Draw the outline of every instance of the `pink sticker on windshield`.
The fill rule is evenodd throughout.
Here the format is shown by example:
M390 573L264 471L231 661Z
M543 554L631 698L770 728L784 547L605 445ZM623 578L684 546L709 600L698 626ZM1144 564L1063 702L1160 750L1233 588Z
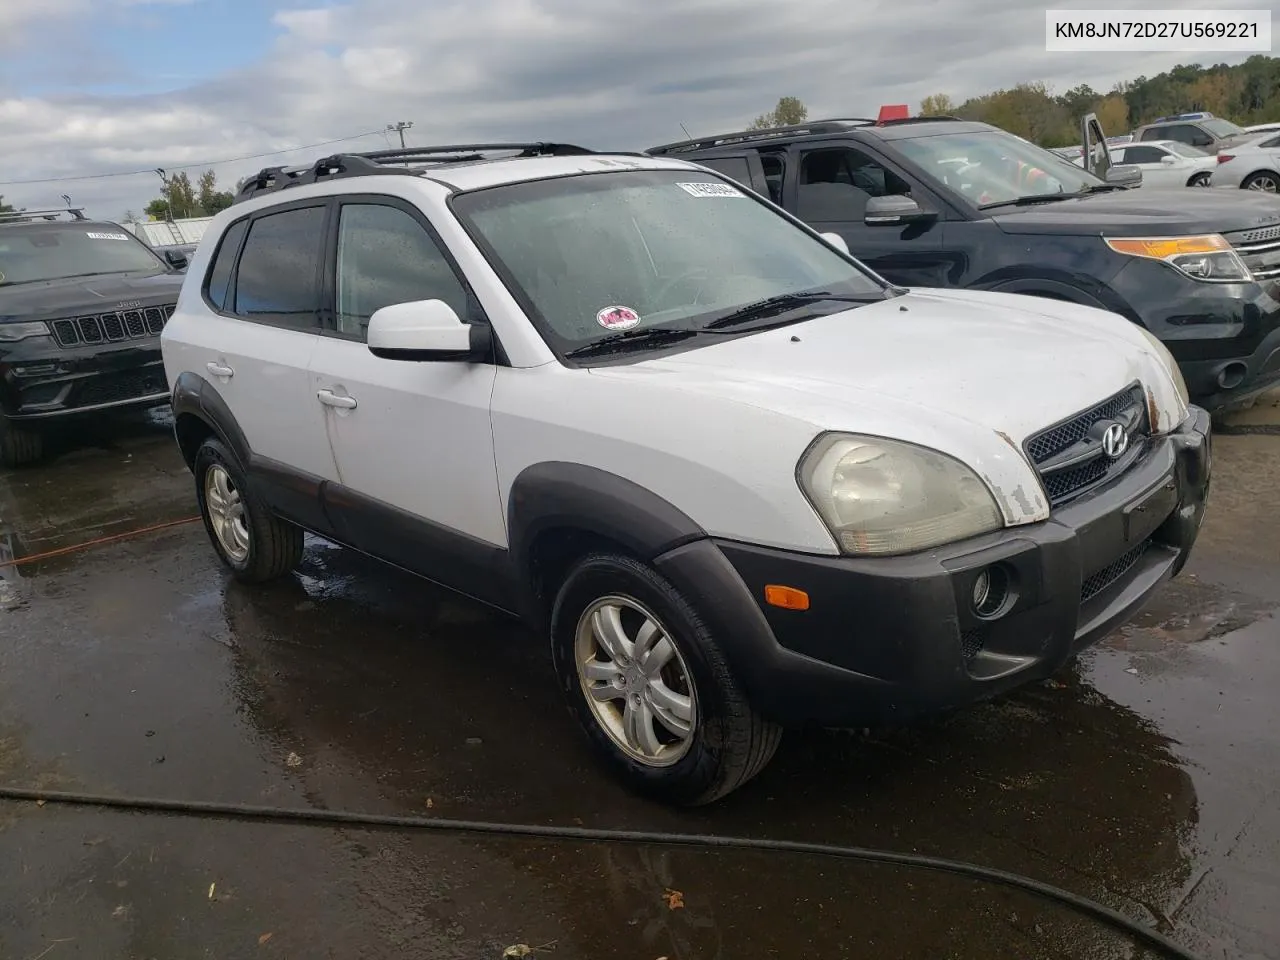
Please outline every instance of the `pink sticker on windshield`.
M624 306L613 305L600 310L596 316L598 324L608 330L626 330L636 326L641 321L638 313L632 309Z

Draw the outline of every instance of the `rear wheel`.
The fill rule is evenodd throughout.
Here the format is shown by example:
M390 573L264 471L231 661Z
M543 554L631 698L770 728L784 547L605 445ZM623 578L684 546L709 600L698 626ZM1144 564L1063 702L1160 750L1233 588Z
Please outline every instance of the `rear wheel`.
M569 575L556 600L552 616L552 651L557 675L572 712L603 759L627 785L638 792L666 802L690 806L711 803L736 789L758 774L776 752L782 730L754 713L712 634L683 596L653 569L631 558L603 553L585 558Z
M1187 187L1206 187L1210 186L1211 176L1208 172L1201 172L1197 173L1190 178L1187 183Z
M10 469L33 463L41 459L43 455L43 436L37 432L20 428L6 418L0 415L0 466Z
M276 579L291 572L300 562L303 549L303 534L300 528L276 516L255 496L239 463L220 441L211 437L202 442L195 456L194 467L198 501L206 529L216 552L236 578L246 582L259 583Z
M1280 175L1269 171L1261 171L1252 174L1243 181L1242 188L1256 191L1274 193L1280 192Z

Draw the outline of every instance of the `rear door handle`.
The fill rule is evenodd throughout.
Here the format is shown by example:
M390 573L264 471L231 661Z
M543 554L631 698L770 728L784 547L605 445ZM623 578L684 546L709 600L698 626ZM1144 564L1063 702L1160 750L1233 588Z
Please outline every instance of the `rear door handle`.
M234 369L214 362L210 362L206 364L208 370L213 376L229 378L234 377Z
M355 398L348 396L338 396L331 391L326 389L318 391L317 396L320 402L326 405L338 408L347 409L354 409L358 406Z

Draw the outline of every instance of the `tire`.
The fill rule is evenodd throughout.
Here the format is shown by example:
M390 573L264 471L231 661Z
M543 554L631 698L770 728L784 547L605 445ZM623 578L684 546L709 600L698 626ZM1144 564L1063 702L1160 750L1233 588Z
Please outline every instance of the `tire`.
M0 465L7 469L12 469L39 461L43 456L43 437L40 433L20 428L4 417L0 415Z
M1255 190L1263 192L1275 193L1280 192L1280 175L1269 171L1258 171L1248 176L1241 184L1242 189Z
M274 515L254 493L242 468L234 456L218 439L210 437L197 450L193 465L198 502L206 530L217 554L238 580L248 583L263 583L283 577L296 568L301 559L303 548L303 532L299 527ZM221 489L220 479L226 481L225 489Z
M606 764L631 790L654 799L682 806L698 806L716 801L754 778L775 754L782 730L759 716L749 704L716 641L695 610L673 586L647 565L621 555L595 554L585 558L569 573L554 602L551 619L552 662L569 708ZM630 641L636 641L646 619L657 627L650 648L657 657L665 637L674 650L653 682L636 661L619 670L600 642L593 615L604 604L622 612L619 621ZM658 752L625 746L625 703L643 703L653 733L647 746L662 738ZM673 704L673 695L689 705L690 732L683 738L672 732L652 707ZM618 688L617 698L596 709L583 686L588 683L602 690ZM592 663L595 681L583 679L579 663ZM607 610L599 613L605 624L611 621ZM612 688L604 679L607 674L617 679ZM667 710L667 718L682 719L672 710Z
M1195 174L1189 179L1186 185L1192 187L1204 188L1209 186L1211 181L1211 174L1202 171Z

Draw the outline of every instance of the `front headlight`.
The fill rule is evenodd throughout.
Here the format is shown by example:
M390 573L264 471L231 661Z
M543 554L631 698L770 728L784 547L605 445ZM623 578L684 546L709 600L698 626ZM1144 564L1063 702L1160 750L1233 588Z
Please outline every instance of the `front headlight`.
M1184 408L1190 404L1189 394L1185 379L1176 360L1171 353L1166 345L1148 330L1135 324L1135 326L1149 342L1153 350L1161 359L1174 383L1177 393Z
M7 323L0 322L0 342L16 342L27 338L50 335L50 329L47 323L40 321Z
M1229 242L1222 235L1211 234L1202 236L1137 238L1104 238L1107 245L1118 253L1162 261L1169 264L1194 280L1205 282L1251 282L1254 277Z
M973 470L945 454L904 442L845 434L827 434L814 443L800 462L798 475L802 489L846 554L888 556L930 548L1002 528L1002 515L989 489Z

